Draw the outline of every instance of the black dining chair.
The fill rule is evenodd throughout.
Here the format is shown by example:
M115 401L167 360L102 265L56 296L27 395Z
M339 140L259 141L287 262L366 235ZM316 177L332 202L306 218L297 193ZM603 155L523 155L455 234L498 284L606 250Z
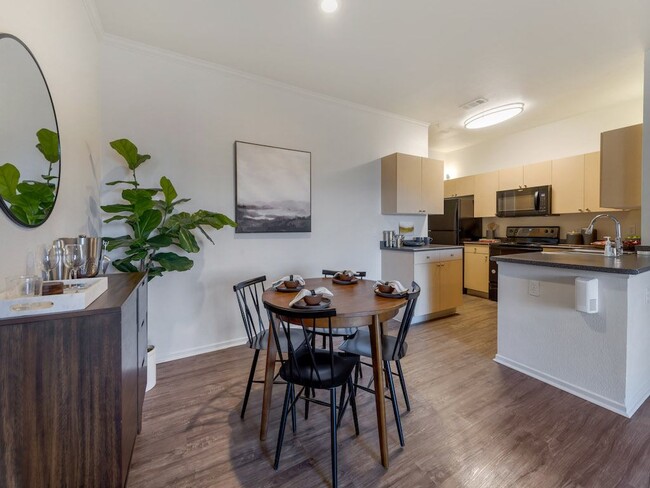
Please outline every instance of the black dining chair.
M260 306L261 296L265 289L264 284L267 276L261 276L238 283L233 286L248 339L248 344L250 348L255 350L251 366L240 416L244 418L251 390L252 383L264 383L264 380L254 380L255 372L260 352L267 349L268 341L268 331L265 325L268 316ZM278 350L286 351L287 345L287 339L284 334L277 338ZM294 342L303 340L302 330L290 328L289 333L293 336ZM295 431L295 415L293 421ZM275 374L274 380L279 375Z
M392 375L398 375L408 412L411 408L400 360L406 355L408 347L406 340L412 321L416 304L420 293L420 286L412 281L411 289L408 291L407 302L397 336L382 335L382 348L383 368L389 392L394 414L401 446L404 446L404 437L401 423L401 419ZM341 351L367 358L371 358L371 344L369 331L364 329L359 331L355 336L343 342L339 347ZM355 373L355 387L371 393L375 393L370 387L372 381L382 381L378 378L373 378L367 387L359 384L359 377L361 365L372 366L372 364L360 361ZM390 365L393 360L397 364L397 373L393 372Z
M274 463L274 469L278 470L288 413L295 415L296 403L302 398L307 402L329 407L330 411L330 427L332 482L334 487L338 487L337 474L337 430L342 418L343 406L349 403L352 409L355 431L358 436L359 429L352 375L359 361L359 356L336 351L333 342L332 318L336 316L336 309L313 310L289 310L265 304L276 337L280 337L283 332L287 339L287 347L281 355L282 364L279 375L287 384L282 413ZM316 349L311 332L317 321L321 328L328 331L326 348ZM329 391L329 402L302 395L313 389ZM301 342L295 342L290 331L292 324L301 326L303 336ZM341 388L340 405L337 405L337 388ZM301 387L296 395L295 386ZM346 399L346 386L348 391Z

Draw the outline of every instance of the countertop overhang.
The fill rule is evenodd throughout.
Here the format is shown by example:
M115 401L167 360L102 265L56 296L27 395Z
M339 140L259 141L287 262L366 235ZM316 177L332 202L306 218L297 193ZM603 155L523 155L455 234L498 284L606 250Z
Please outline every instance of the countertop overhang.
M635 275L650 271L650 257L642 256L635 254L625 254L618 258L606 257L601 254L582 254L578 252L554 252L548 253L539 252L490 257L492 261L505 263L522 264L589 271L622 274Z
M385 251L413 252L428 251L434 250L457 249L463 249L465 246L457 245L450 245L430 244L417 247L401 246L403 247L387 247L380 243L380 250Z

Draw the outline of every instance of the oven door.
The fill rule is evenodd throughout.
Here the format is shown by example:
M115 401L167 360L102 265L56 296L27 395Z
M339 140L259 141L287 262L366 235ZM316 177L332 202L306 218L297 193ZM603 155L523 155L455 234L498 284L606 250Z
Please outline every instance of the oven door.
M521 246L502 246L497 245L493 246L490 246L489 257L535 252L543 251L541 247ZM494 301L498 301L498 263L494 261L490 260L489 265L489 286L488 295L490 300Z

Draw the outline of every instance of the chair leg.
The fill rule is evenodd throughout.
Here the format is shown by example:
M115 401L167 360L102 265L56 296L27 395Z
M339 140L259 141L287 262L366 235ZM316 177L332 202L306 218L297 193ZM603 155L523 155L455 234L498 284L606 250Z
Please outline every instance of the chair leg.
M291 409L292 423L292 431L294 434L296 433L297 421L296 409L297 407L295 400L295 387L292 383L291 386L291 396L290 400L292 405Z
M291 384L287 382L287 388L285 394L284 402L280 425L277 444L276 448L276 452L274 464L274 469L277 470L279 466L279 463L283 440L285 431L289 405L291 394Z
M356 393L352 383L352 379L351 376L348 380L348 384L350 392L349 393L350 403L352 411L356 435L358 436L360 432L359 430L359 426L356 405L356 401L355 397Z
M330 395L331 437L331 453L332 475L332 484L333 488L338 488L337 475L337 424L336 401L336 389L332 388L330 391Z
M246 409L251 389L253 381L257 363L260 351L256 349L251 366L245 394L243 403L240 418L244 419Z
M401 360L396 360L397 369L400 382L407 409L407 411L411 411L411 408L408 394L407 390L404 376L400 361Z
M342 385L342 386L339 399L338 416L337 425L339 428L340 426L344 411L345 394L346 392L347 382Z
M308 419L309 411L309 407L310 403L308 399L310 398L310 396L311 388L307 387L305 389L305 399L306 397L305 404L305 408L304 419L306 420Z
M398 404L391 370L389 361L384 361L384 368L386 379L388 383L395 419L401 447L402 446L403 448L405 444Z

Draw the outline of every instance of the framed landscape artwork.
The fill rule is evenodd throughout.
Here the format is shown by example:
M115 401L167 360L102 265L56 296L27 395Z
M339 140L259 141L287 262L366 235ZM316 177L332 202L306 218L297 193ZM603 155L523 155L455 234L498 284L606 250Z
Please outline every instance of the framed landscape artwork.
M309 152L236 141L235 146L236 172L236 233L311 232L311 153Z

